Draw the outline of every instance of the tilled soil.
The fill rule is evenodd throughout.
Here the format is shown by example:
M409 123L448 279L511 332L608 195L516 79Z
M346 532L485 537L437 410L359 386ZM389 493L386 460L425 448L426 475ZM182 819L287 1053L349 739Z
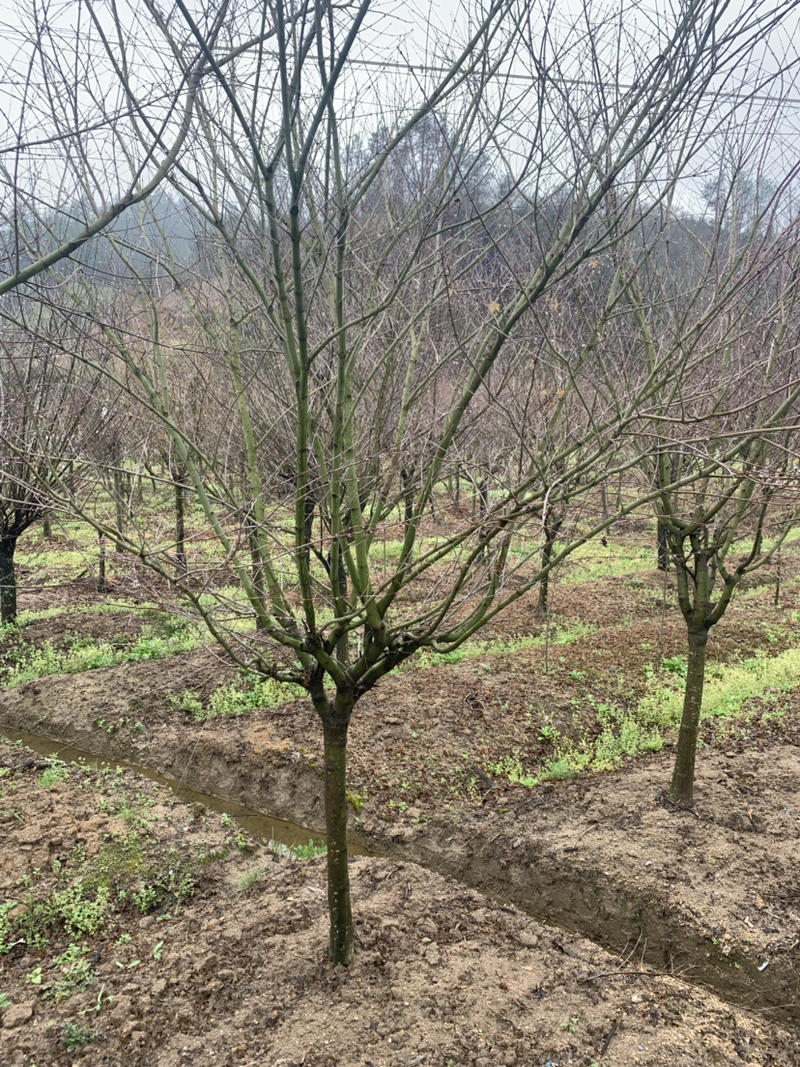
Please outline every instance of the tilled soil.
M542 925L514 908L411 863L360 857L352 863L359 954L350 969L333 968L323 959L326 934L324 863L277 856L221 817L177 801L166 789L129 771L119 774L72 767L66 780L49 781L46 760L16 745L0 744L3 851L2 898L19 902L6 918L11 949L2 959L2 1062L12 1067L77 1063L134 1067L289 1065L427 1065L604 1064L795 1064L800 1056L800 1039L764 1017L752 1016L673 976L642 969L636 952L622 959L577 936ZM59 919L40 931L50 942L35 948L24 916L77 880L97 886L98 874L126 894L114 896L104 921L94 933L83 933ZM71 964L62 962L70 947L90 966L84 986L68 994ZM159 898L144 915L135 904L148 884L158 887ZM172 870L192 889L181 901ZM138 867L130 863L133 836Z
M662 578L654 573L633 587L626 578L555 587L552 595L561 623L579 618L603 629L574 641L399 673L381 683L357 708L350 734L351 830L372 855L352 863L360 951L346 972L325 965L324 864L273 857L260 842L231 846L233 831L127 771L114 787L151 800L159 816L141 833L157 857L179 848L227 855L202 865L195 892L164 920L123 903L110 926L87 939L98 978L85 992L58 1003L42 996L75 932L57 927L47 950L25 943L0 959L6 997L0 1064L202 1064L543 1064L799 1063L800 911L796 869L800 832L800 698L794 693L770 697L735 731L706 722L693 811L672 811L662 800L671 770L671 751L635 759L613 772L528 789L486 770L510 754L530 767L549 758L549 727L568 737L590 736L598 700L634 706L655 663L682 652L686 631L659 599ZM319 830L322 825L320 734L313 711L305 701L199 725L170 707L167 697L187 689L202 695L233 674L211 650L33 682L0 694L0 724L160 771L175 780ZM89 771L43 789L35 757L2 748L7 774L0 779L5 901L60 885L54 866L79 845L91 859L114 834L126 836L134 803L101 802ZM792 647L792 615L735 603L709 644L711 663ZM25 640L60 644L77 632L112 638L114 616L71 615L30 625ZM488 636L541 632L531 597L522 600ZM68 1054L61 1029L66 1021L97 1031L96 1039ZM244 873L263 871L252 891L239 892ZM125 616L124 638L136 634L137 618ZM41 987L26 978L42 966Z
M637 759L616 772L528 789L496 782L479 798L459 791L417 799L406 789L410 804L392 809L370 797L350 816L354 838L376 853L400 855L489 892L553 923L581 932L620 952L632 950L649 963L715 989L746 1007L770 1010L773 1017L797 1024L800 907L795 876L800 834L800 750L791 738L767 737L700 754L694 811L672 811L661 799L670 772L670 752ZM175 720L174 714L149 715L140 695L163 693L163 677L171 665L163 661L118 667L19 688L4 694L0 713L6 726L32 729L111 757L127 758L205 791L232 798L253 808L317 828L323 826L318 750L300 743L314 737L314 720L302 704L198 726ZM367 790L373 781L367 768L387 768L408 740L414 713L395 705L370 736L363 722L353 730L351 788ZM133 700L144 731L126 728L112 733L93 725L102 711L103 722L121 718ZM428 748L427 765L432 778L451 776L448 747ZM785 711L791 722L798 718L795 695ZM469 740L455 732L452 745Z

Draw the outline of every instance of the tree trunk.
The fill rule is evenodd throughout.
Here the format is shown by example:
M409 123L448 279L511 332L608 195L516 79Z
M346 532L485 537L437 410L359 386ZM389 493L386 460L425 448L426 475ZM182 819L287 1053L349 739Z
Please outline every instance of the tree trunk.
M623 472L620 472L617 485L615 508L617 511L621 510L623 502L623 480L624 476Z
M176 558L177 572L179 577L185 576L187 569L185 542L185 495L186 491L183 481L185 475L181 470L173 475L175 500Z
M120 535L124 534L126 526L126 510L123 498L124 492L122 474L121 470L117 467L115 467L112 474L113 482L113 490L117 531ZM120 555L124 553L124 547L121 536L115 540L115 551Z
M50 514L48 511L43 517L42 524L43 535L45 539L50 540L52 539L52 527Z
M774 607L777 608L780 606L781 576L781 554L779 550L776 556L775 580L774 599Z
M316 501L313 495L309 493L305 496L304 503L304 533L305 541L303 549L307 566L310 566L311 550L311 546L313 538L313 529L314 517L316 506Z
M669 561L668 530L667 524L659 520L657 526L657 565L659 570L668 571Z
M693 801L693 793L696 753L703 692L708 628L689 629L688 654L688 664L683 711L676 754L676 760L670 790L670 798L673 803L690 806Z
M402 468L400 472L403 489L403 494L404 538L408 535L414 515L414 493L413 478L414 474L413 470ZM407 557L405 566L407 572L410 571L413 561L413 551Z
M98 574L96 586L98 592L107 592L106 569L106 537L101 531L98 536L99 557L98 558Z
M266 601L265 596L264 567L254 521L251 517L248 521L248 541L249 545L254 589L258 598L259 610L256 611L256 630L266 629L268 625L266 617L265 606Z
M545 541L541 551L541 565L543 570L549 566L558 533L563 521L562 519L545 520L544 528L545 532ZM537 609L540 616L545 617L548 611L550 573L546 571L540 579Z
M489 494L488 479L484 478L477 486L479 507L479 518L481 525L478 534L478 542L480 546L480 550L478 558L482 560L486 559L486 546L485 544L487 532L483 524L488 514L489 506Z
M332 963L347 965L353 959L355 945L351 905L348 864L346 770L347 723L332 721L327 714L323 723L324 739L324 769L328 896L330 927L329 952Z
M15 622L17 614L17 599L14 555L17 541L16 537L7 537L0 539L0 620L3 624Z

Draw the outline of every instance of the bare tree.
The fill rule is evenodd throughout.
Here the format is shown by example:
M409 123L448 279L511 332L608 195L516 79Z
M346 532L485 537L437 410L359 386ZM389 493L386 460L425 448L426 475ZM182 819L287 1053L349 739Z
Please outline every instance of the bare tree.
M763 212L752 214L746 232L741 226L735 194L727 198L735 218L719 211L713 227L697 227L696 220L675 218L672 229L688 238L694 250L689 278L684 264L676 271L668 244L650 261L647 307L640 275L630 275L625 292L640 345L640 366L647 369L670 352L678 373L660 395L643 427L652 445L642 464L657 493L654 502L659 530L659 548L675 566L678 605L688 628L688 667L675 766L669 794L674 803L691 806L709 632L721 620L743 577L772 560L799 515L794 461L798 440L796 407L800 394L800 321L798 307L796 222L789 220L780 233L774 225L782 200L775 189Z
M81 461L84 448L97 432L97 423L93 413L97 392L102 379L98 372L89 370L75 355L63 356L56 348L34 341L22 331L4 330L0 332L0 605L3 623L14 622L17 612L17 591L15 556L18 540L27 529L46 515L63 497L65 486L74 491L85 476Z
M69 315L84 314L109 354L105 368L122 359L144 404L158 418L257 625L249 633L228 625L230 604L182 583L183 591L233 658L263 675L307 689L323 731L331 960L347 964L354 950L347 858L346 750L349 724L359 698L419 649L454 650L609 520L575 534L546 560L510 580L509 553L514 537L551 520L553 506L593 490L640 457L619 448L675 373L669 358L657 358L646 375L624 378L600 340L626 289L627 270L612 252L644 216L656 228L665 198L725 112L737 109L738 71L790 4L777 8L757 3L733 18L720 3L693 2L645 29L634 4L597 20L588 6L570 23L547 7L495 0L476 13L462 40L441 41L438 56L398 86L370 81L381 26L368 0L349 6L277 0L272 38L265 34L266 7L229 5L225 44L218 24L180 3L168 12L148 4L151 29L169 49L178 78L188 82L200 64L205 76L194 87L192 141L169 172L170 187L191 206L227 264L225 276L202 275L213 300L214 359L229 383L228 426L240 440L245 476L232 477L221 452L196 437L167 386L173 352L187 340L162 331L158 291L131 255L132 236L108 238L136 307L123 325L97 313L103 298L87 279L62 278L58 296ZM521 437L511 398L531 361L523 341L536 331L535 310L594 262L603 264L596 298L581 319L577 355L556 345L565 394L547 406L543 454L523 440L523 462L513 465ZM461 464L460 450L482 426L491 427L485 483L480 508L437 538L426 538L424 527L440 487ZM385 565L377 548L388 531L399 531L399 552ZM365 145L363 108L381 112L381 129ZM202 319L197 298L174 265L168 274ZM318 515L318 552L310 551L309 513ZM160 549L136 549L156 569L164 566ZM141 146L153 144L153 129L140 124ZM499 176L493 184L475 180L487 167ZM248 515L250 537L239 537L241 515ZM269 447L290 440L292 451L278 455ZM413 188L401 180L415 166Z

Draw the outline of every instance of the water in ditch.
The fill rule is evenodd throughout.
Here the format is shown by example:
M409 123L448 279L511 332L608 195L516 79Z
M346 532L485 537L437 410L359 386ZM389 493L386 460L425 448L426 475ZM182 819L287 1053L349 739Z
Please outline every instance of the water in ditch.
M43 736L3 727L0 731L0 737L12 743L20 742L28 748L46 757L103 768L124 768L167 787L182 801L200 806L220 814L226 813L244 830L256 837L286 846L307 845L310 839L321 844L324 840L324 832L275 818L247 807L231 799L201 792L148 768L119 759L107 759L81 749L61 743ZM354 854L364 853L357 847L350 847Z

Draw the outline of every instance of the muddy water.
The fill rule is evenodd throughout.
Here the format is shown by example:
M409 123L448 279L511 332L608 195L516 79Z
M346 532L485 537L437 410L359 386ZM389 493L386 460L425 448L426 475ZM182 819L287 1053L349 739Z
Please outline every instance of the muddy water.
M85 750L60 743L47 737L2 727L0 734L2 738L11 742L19 741L28 748L44 756L70 762L84 763L101 768L115 768L120 767L134 771L141 776L167 787L182 801L203 807L220 814L226 813L243 829L254 836L288 846L309 844L309 840L324 841L324 834L295 823L271 817L247 807L234 800L202 792L148 768L124 760L103 758ZM358 854L360 850L353 847L352 852Z

